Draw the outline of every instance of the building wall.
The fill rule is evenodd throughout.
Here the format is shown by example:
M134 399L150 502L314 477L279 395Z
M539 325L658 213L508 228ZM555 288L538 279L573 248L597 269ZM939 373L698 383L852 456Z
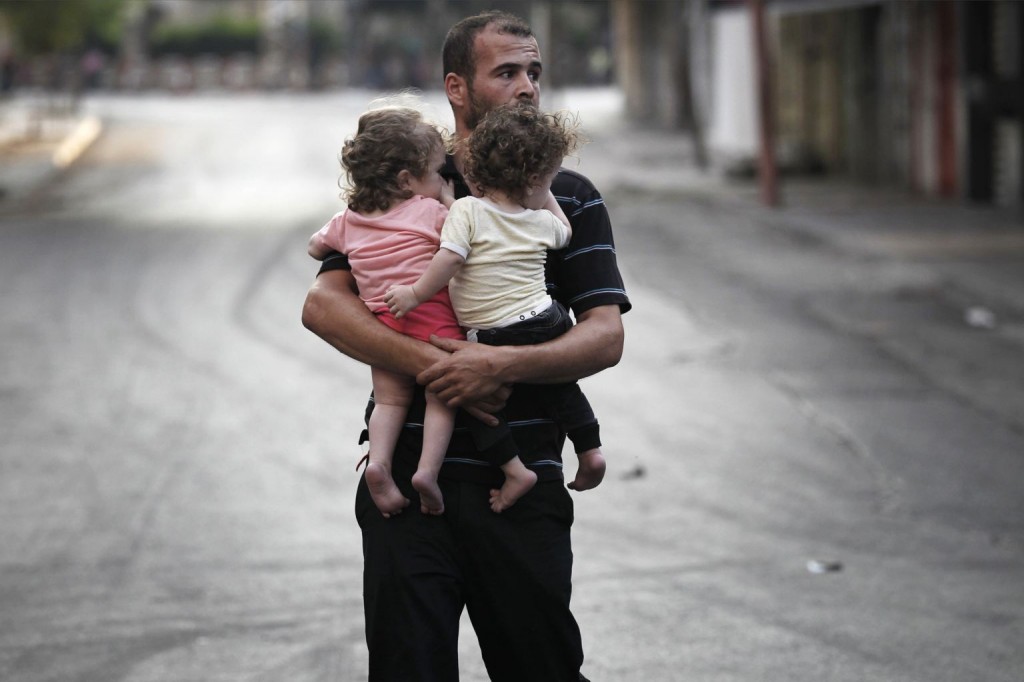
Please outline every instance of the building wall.
M683 118L683 94L680 82L683 67L686 36L683 30L683 3L665 0L614 0L612 19L618 82L624 91L627 113L633 120L659 128L678 128Z
M1003 205L1019 205L1024 202L1024 104L1021 92L1024 87L1024 46L1020 45L1024 37L1024 7L1018 2L999 2L993 8L993 31L992 42L994 75L1006 100L997 115L994 134L994 165L993 202Z
M755 156L758 148L757 95L752 30L749 14L743 7L731 7L715 11L710 17L711 51L710 65L711 79L710 105L708 109L707 133L708 145L712 154L730 159Z
M877 117L878 115L877 138L866 137L858 142L863 145L876 145L878 150L877 178L879 182L893 184L902 183L913 177L912 107L911 96L913 85L917 80L919 74L910 57L911 15L913 8L912 3L894 3L882 6L877 28L878 38Z
M773 15L772 24L776 38L774 46L773 79L776 88L777 136L782 163L822 166L832 169L845 169L847 165L845 138L847 121L844 112L844 67L846 63L842 39L850 24L845 12L817 12L794 15Z
M840 174L867 182L899 185L931 197L957 198L1008 205L1024 204L1024 79L1024 3L1007 0L935 0L927 2L892 0L852 0L845 2L767 2L775 109L777 157L784 171ZM708 142L714 154L755 158L757 147L756 90L749 11L745 4L723 2L712 6Z

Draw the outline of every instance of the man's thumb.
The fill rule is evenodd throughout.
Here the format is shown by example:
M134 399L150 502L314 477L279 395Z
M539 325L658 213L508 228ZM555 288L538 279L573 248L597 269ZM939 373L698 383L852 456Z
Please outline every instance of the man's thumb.
M452 353L458 349L458 340L449 338L441 337L435 335L431 335L430 340L432 344L441 349Z

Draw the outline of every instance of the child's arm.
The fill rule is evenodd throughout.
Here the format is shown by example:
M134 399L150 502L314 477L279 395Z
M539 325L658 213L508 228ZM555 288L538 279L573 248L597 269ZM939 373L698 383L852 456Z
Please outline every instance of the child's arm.
M550 212L564 224L569 231L570 236L571 238L571 227L570 222L551 191L549 191L546 201L542 207Z
M319 232L316 232L310 238L308 244L308 253L314 259L322 261L326 256L326 255L335 250L325 244Z
M396 318L400 318L414 309L421 303L429 299L442 289L464 264L465 260L462 256L442 246L434 256L426 270L414 284L397 286L390 288L384 297L384 301Z
M414 376L449 356L449 352L397 332L378 321L366 305L358 296L355 281L350 271L341 269L320 273L310 288L302 309L302 322L304 326L343 354L365 364L382 367L398 373ZM508 388L500 387L489 396L478 390L478 396L464 398L459 404L476 417L491 425L497 425L497 420L491 415L503 408L510 392Z

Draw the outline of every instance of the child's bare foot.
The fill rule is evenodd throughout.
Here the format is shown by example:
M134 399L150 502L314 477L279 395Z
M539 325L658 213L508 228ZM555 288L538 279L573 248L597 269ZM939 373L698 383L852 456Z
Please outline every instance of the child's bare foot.
M438 485L436 476L432 475L428 472L418 471L412 477L412 485L420 495L421 503L421 512L425 514L436 515L441 515L444 511L444 506L443 495Z
M390 518L394 514L400 513L410 502L399 490L386 467L379 463L371 462L366 465L364 476L372 499L379 510L385 518Z
M518 466L505 471L505 482L500 489L491 489L489 499L492 511L499 513L511 506L535 485L537 480L536 473L528 469L517 459Z
M568 488L575 491L582 491L592 489L598 486L604 478L606 467L605 459L599 447L578 454L579 465L574 480L568 484Z

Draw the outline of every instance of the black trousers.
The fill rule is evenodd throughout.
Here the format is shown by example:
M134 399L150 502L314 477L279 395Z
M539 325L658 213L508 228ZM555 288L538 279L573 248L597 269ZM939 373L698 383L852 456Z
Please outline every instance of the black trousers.
M501 515L490 512L487 485L441 478L440 483L446 503L443 516L422 515L407 474L396 469L395 480L412 503L399 515L384 520L370 498L364 481L360 481L356 497L356 515L362 531L364 559L364 603L371 682L455 682L458 678L458 627L463 607L468 610L490 678L496 682L578 682L583 655L579 629L570 609L572 557L570 530L573 520L573 503L560 480L542 481Z

